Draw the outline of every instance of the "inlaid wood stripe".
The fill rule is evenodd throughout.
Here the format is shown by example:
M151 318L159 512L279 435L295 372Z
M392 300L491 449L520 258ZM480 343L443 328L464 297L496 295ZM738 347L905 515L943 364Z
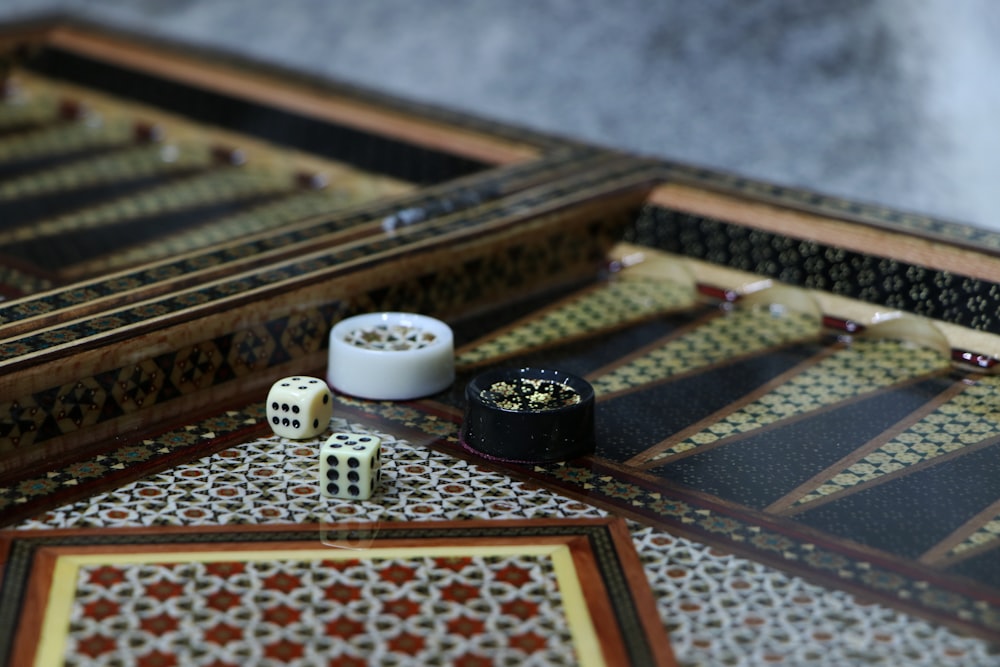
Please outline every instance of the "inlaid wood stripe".
M550 159L514 165L378 203L368 204L337 215L316 217L243 237L227 243L173 257L134 269L15 300L0 306L0 331L10 336L67 318L72 314L82 316L97 309L101 304L114 305L116 300L147 298L271 262L315 248L325 240L336 241L331 235L369 223L374 232L380 233L382 221L410 223L479 206L504 195L584 169L595 168L612 160L612 154L587 149L557 152Z
M235 212L201 221L184 230L166 232L144 242L102 253L92 259L60 267L57 273L58 279L64 284L87 278L92 279L113 272L145 265L168 258L175 258L203 248L228 242L234 239L293 224L303 219L330 215L333 211L343 210L358 203L358 196L349 185L336 185L323 187L305 187L273 198L269 197L259 202L242 202Z
M52 140L53 145L45 150L5 154L4 147L5 141L25 139L25 134L0 136L0 183L4 184L0 192L0 197L8 202L17 197L16 182L34 173L56 169L75 162L98 159L134 145L134 139L127 136L117 136L101 133L91 128L78 128L83 132L94 136L92 141L82 146L74 145L74 141L66 141L64 137L57 137ZM44 126L42 130L62 129L62 126ZM37 136L38 132L32 132L28 136Z
M820 338L821 330L819 318L812 314L792 312L778 319L763 309L745 308L728 313L720 311L689 325L661 340L655 341L625 357L588 375L595 388L599 401L610 400L689 373L727 363L765 350L806 340ZM755 335L747 336L746 331L753 331Z
M602 283L573 294L507 325L498 328L487 336L464 345L456 350L456 367L464 373L484 364L496 364L506 359L562 345L591 336L598 332L609 332L637 322L692 308L695 304L693 285L668 279L636 277Z
M854 399L921 378L946 374L950 369L950 361L935 350L913 347L895 340L867 340L861 339L848 346L835 344L766 384L734 405L728 405L718 413L658 444L630 463L641 464L645 467L668 463L715 447L727 445L760 429L777 426L833 406L841 406Z
M141 212L133 217L108 222L96 228L87 228L63 232L53 237L29 239L0 245L0 256L16 257L55 274L61 270L140 243L154 242L164 232L182 232L245 209L277 201L293 193L293 184L284 188L277 185L251 193L220 193L218 200L197 202L189 206L167 207L163 210L150 213Z
M189 320L207 311L235 305L277 290L325 279L406 255L443 247L521 224L526 220L550 214L589 202L599 202L609 194L649 187L649 173L645 166L630 160L593 172L514 195L476 211L476 215L451 215L386 232L380 230L372 238L348 243L201 286L160 299L145 301L124 309L105 312L99 316L76 321L42 332L36 332L10 341L0 353L1 366L11 369L38 362L42 351L61 356L78 349L85 338L90 346L104 339L136 335L141 331ZM150 320L150 307L164 314Z
M59 113L58 106L54 103L40 103L34 100L21 100L16 104L10 103L15 99L13 94L5 95L0 89L0 142L10 137L38 131L50 126L72 122L76 120Z
M81 156L88 151L99 151L119 146L133 138L132 128L126 124L115 122L94 125L78 120L45 124L35 130L4 137L0 142L0 171L5 179L14 177L33 168Z

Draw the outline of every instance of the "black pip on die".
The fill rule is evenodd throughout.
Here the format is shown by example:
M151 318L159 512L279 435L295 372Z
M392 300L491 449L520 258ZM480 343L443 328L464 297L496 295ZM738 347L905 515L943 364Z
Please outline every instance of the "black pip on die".
M266 412L268 423L276 435L292 439L307 439L323 433L328 427L333 413L333 404L331 392L324 380L306 376L293 376L279 380L272 385L267 398Z
M360 500L368 499L374 491L381 477L381 441L378 437L366 434L344 433L334 433L322 446L320 452L320 485L322 494L329 497Z

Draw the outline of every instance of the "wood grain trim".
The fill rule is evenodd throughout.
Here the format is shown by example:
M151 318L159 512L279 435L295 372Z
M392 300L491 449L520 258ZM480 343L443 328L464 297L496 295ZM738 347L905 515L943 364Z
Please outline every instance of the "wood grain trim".
M676 665L676 659L662 621L643 565L636 551L626 522L621 518L610 524L609 529L615 544L622 571L626 577L635 606L646 635L650 641L650 647L655 659L655 664L665 666Z
M9 661L10 665L26 666L34 665L41 638L45 616L49 601L58 557L52 550L41 548L33 560L17 626L17 633L14 639Z

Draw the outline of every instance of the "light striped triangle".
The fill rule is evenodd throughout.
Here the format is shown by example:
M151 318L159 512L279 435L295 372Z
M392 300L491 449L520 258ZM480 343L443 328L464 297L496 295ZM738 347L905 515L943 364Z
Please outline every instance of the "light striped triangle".
M791 507L799 508L810 503L878 480L884 476L981 442L996 437L1000 431L1000 406L996 401L1000 378L993 376L985 376L974 383L965 385L964 389L874 450L858 458L855 462L845 466L796 500Z
M677 336L641 352L630 360L592 378L591 382L598 396L606 396L626 391L633 391L650 384L661 382L677 375L697 370L739 357L753 354L782 345L815 337L820 331L820 320L813 314L790 311L778 316L767 309L757 308L738 309L707 321Z
M654 465L668 458L793 417L811 412L918 377L947 369L950 361L938 351L890 339L858 339L851 344L809 365L769 391L738 408L730 410L715 422L665 447L649 458L649 465Z
M458 351L456 365L461 367L525 353L573 338L578 338L646 319L655 315L678 311L691 306L694 302L694 286L677 281L641 276L612 280L573 296L551 308L523 319L513 325Z

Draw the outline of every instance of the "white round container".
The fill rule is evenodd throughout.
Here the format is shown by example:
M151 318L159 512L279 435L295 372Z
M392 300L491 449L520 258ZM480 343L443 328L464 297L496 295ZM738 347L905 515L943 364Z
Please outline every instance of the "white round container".
M437 393L451 385L455 378L453 336L451 328L439 320L418 314L399 312L382 312L354 316L338 322L330 331L327 379L330 386L342 393L357 397L378 400L408 400Z

